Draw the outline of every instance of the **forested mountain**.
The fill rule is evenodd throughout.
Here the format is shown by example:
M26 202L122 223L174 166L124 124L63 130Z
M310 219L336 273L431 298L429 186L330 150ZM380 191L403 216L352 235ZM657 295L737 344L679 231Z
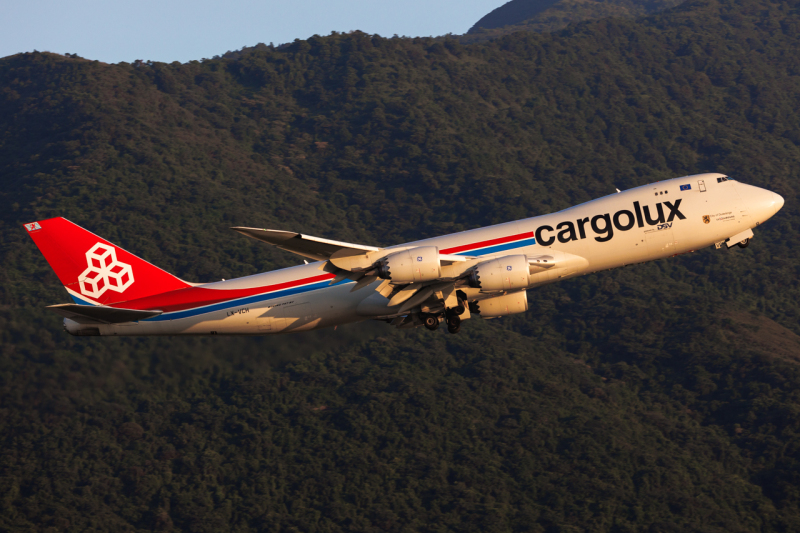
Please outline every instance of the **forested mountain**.
M462 38L462 42L492 38L519 31L551 32L565 27L570 24L582 21L608 17L623 18L632 18L662 11L680 4L684 0L511 0L482 17Z
M78 530L521 531L800 531L800 326L798 177L800 173L800 71L798 2L701 0L645 19L584 22L553 34L520 33L466 47L453 39L386 39L359 33L310 38L280 50L253 50L235 59L114 65L44 53L19 54L0 61L0 530ZM650 181L716 170L776 191L787 200L782 212L759 229L748 250L706 251L567 281L530 293L531 312L502 320L465 322L459 333L395 330L381 322L284 337L168 339L71 338L43 307L68 298L21 224L60 214L190 281L209 281L295 264L299 259L229 231L234 224L285 229L381 246L540 214Z

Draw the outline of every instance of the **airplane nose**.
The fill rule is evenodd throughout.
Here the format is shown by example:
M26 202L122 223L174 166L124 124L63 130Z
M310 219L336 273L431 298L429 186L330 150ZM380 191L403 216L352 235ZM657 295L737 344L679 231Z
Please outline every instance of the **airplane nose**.
M784 199L779 195L769 190L749 185L738 183L737 189L745 207L743 211L748 211L756 223L762 223L776 214L784 206Z
M784 198L776 193L773 193L774 198L773 203L774 213L776 213L783 207L784 203Z
M784 198L776 193L762 189L753 188L756 189L751 196L752 200L751 208L752 214L761 219L761 222L765 221L775 215L784 205Z

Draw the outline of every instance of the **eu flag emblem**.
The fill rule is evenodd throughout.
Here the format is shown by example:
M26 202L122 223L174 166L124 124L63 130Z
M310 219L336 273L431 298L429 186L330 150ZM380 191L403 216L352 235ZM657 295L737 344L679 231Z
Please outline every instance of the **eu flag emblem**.
M684 191L692 189L690 184L685 184L687 185L681 185L680 187L680 191Z

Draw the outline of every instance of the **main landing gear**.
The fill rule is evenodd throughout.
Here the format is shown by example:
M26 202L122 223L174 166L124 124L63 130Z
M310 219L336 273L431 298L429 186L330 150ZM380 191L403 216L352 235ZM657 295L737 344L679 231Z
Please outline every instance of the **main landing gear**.
M461 323L461 318L457 315L448 313L445 318L448 332L452 334L458 333L460 331ZM440 324L440 317L436 315L430 314L423 317L423 325L429 330L436 330Z
M750 239L748 238L745 239L737 243L737 246L744 249L748 247Z
M457 305L453 307L444 310L444 312L432 313L420 313L419 317L426 328L432 331L437 329L442 321L445 322L448 332L452 334L459 333L462 321L461 317L466 311L467 304L465 300L466 296L459 291L457 299Z
M423 318L422 316L424 326L429 330L433 331L439 327L440 321L438 316L431 314L426 314Z
M460 330L462 320L461 317L466 311L466 304L465 302L466 296L462 291L458 291L457 296L457 306L445 310L445 321L447 325L448 332L452 334L457 334Z
M460 331L461 323L461 317L457 314L448 312L446 315L446 320L448 332L452 334L456 334Z

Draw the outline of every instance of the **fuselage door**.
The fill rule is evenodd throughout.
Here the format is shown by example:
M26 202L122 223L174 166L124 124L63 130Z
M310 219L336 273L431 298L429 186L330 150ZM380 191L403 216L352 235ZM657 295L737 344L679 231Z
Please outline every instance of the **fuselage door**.
M651 260L669 256L674 254L675 247L676 243L672 229L662 229L660 230L653 230L645 233L645 237L649 258Z
M704 181L705 180L698 180L698 188L700 192L706 192L706 187Z
M287 321L285 317L266 316L259 316L256 320L259 331L270 332L276 332L285 329Z

